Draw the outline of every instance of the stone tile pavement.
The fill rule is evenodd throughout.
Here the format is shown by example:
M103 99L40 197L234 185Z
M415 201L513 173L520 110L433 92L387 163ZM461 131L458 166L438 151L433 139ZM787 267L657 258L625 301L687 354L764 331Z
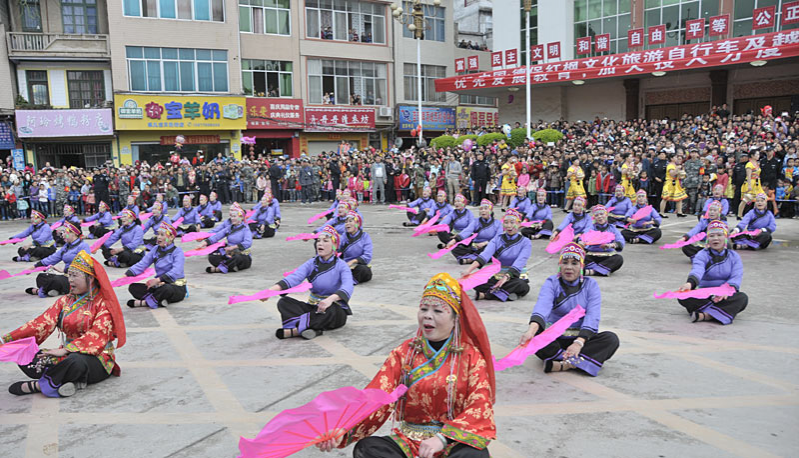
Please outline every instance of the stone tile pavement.
M436 238L411 238L409 229L398 227L404 215L384 206L362 206L366 228L375 242L374 281L356 288L352 303L354 313L346 327L310 341L274 339L274 330L280 325L275 300L227 305L228 295L252 293L267 287L312 255L311 244L283 241L286 236L309 231L305 220L323 207L288 204L283 207L284 225L275 239L255 241L253 268L230 275L205 275L206 260L193 257L186 265L190 296L186 301L157 310L124 308L129 343L117 353L123 376L87 388L71 398L15 397L0 389L0 456L5 458L52 457L234 457L239 436L253 437L276 412L306 403L320 392L349 385L360 387L368 382L392 348L415 332L415 315L421 289L431 275L443 270L457 275L462 269L450 259L432 260L423 254L435 251ZM489 446L493 457L545 456L764 457L799 456L799 341L797 334L795 259L799 254L799 220L778 220L777 242L764 253L741 252L746 268L742 290L750 296L750 304L733 325L693 324L676 301L652 299L652 293L674 289L684 282L690 267L682 252L632 244L624 250L625 265L614 277L598 279L603 295L603 329L618 333L622 346L596 379L576 373L544 374L537 359L498 374L497 422L499 438ZM535 241L529 265L531 294L514 303L478 302L496 354L502 356L514 347L524 330L541 283L556 271L556 259L545 254L543 241ZM8 332L39 313L53 301L26 295L23 288L34 285L33 276L0 281L0 332ZM665 219L663 243L671 242L693 225L693 219ZM0 380L4 386L24 378L15 366L0 363ZM10 261L14 248L0 247L0 268L15 272L25 268ZM7 238L24 226L21 222L0 224L0 238ZM122 303L129 298L125 287L116 289ZM351 456L351 448L327 456ZM122 274L121 270L109 269L112 279ZM296 456L319 456L315 449ZM57 346L54 336L43 346Z

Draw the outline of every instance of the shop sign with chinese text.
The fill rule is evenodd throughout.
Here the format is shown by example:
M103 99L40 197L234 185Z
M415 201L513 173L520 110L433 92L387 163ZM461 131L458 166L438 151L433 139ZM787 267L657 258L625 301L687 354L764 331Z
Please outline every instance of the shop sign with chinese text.
M423 129L438 131L455 128L456 120L456 111L454 108L440 107L423 107L422 123ZM419 124L418 107L414 106L399 106L399 130L415 130Z
M247 98L246 102L247 112L247 125L248 129L301 129L305 120L302 99L272 98Z
M237 130L246 129L245 106L245 97L197 96L168 96L115 94L116 130Z
M305 107L305 112L306 132L323 132L336 131L340 132L373 130L375 127L375 108L325 107Z
M88 136L108 136L113 135L112 115L111 109L59 109L55 110L15 110L18 138L34 138Z

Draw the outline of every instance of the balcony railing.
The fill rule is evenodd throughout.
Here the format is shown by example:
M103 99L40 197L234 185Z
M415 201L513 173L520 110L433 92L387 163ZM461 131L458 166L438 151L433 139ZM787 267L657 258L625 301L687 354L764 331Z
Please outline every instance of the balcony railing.
M110 59L110 49L108 35L100 34L73 34L51 33L10 32L6 34L9 58L72 58L105 60Z

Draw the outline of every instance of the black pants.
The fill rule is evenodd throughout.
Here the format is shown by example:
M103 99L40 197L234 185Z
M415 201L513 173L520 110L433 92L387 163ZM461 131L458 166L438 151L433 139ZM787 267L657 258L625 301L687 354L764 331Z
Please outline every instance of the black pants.
M257 223L250 223L249 226L252 233L255 238L269 238L274 237L276 229L271 227L267 224L263 225L263 226ZM263 230L260 229L263 227Z
M202 227L205 228L212 228L214 227L216 222L213 218L207 217L202 217Z
M101 382L110 376L97 356L78 353L71 353L63 360L52 366L46 366L42 371L35 366L40 358L50 359L40 351L30 364L24 366L20 365L20 369L30 378L39 380L39 384L44 394L53 397L58 397L57 392L58 387L68 382L91 384Z
M371 436L360 440L356 444L353 451L353 458L406 458L405 453L394 440L389 437L381 436ZM447 458L489 458L490 456L488 449L479 450L465 444L459 443L455 445L447 456Z
M123 250L116 255L111 254L111 248L102 245L102 254L106 260L111 260L115 255L116 257L116 267L129 267L139 262L144 257L144 252L135 252L127 248L123 248Z
M211 265L215 267L219 267L222 265L230 272L244 270L251 267L252 261L251 256L240 253L236 253L232 255L222 255L217 252L215 252L208 255L208 260Z
M37 261L45 258L56 252L55 244L49 247L37 246L31 246L28 250L21 247L18 250L18 254L20 257L24 256L29 255L29 261Z
M492 288L498 281L494 276L485 283L474 288L476 292L485 293L486 299L499 300L503 302L509 300L509 295L515 294L520 298L526 295L530 289L528 280L515 277L511 278L503 284L501 288L491 291Z
M281 316L283 329L297 329L301 332L307 329L312 329L320 331L337 329L344 326L347 320L347 316L351 313L348 307L340 302L336 302L326 309L322 314L316 313L317 306L306 303L284 295L278 302L277 306Z
M756 236L742 235L733 239L733 243L744 245L747 249L756 250L761 250L767 248L770 244L772 240L771 234L762 231Z
M696 254L704 248L700 246L695 244L690 244L692 245L688 245L681 247L682 252L688 257L692 259Z
M648 244L653 244L662 237L662 231L658 228L653 228L646 231L642 231L638 232L627 229L622 229L621 233L625 240L628 243L635 239Z
M147 300L146 295L151 295L153 299L157 302L158 306L165 306L164 302L171 304L182 301L186 296L186 287L168 283L154 288L148 288L146 283L134 283L128 286L129 292L136 300Z
M106 233L111 231L111 229L98 225L91 225L93 226L89 226L89 233L95 237L95 238L99 238L106 234Z
M485 180L481 179L482 180L474 180L474 188L476 195L476 202L478 206L482 200L482 199L486 198L487 194L488 181L486 178Z
M427 213L419 209L418 213L416 214L415 214L411 212L406 212L408 218L411 223L415 225L420 225L425 218L427 217Z
M539 228L527 227L522 228L521 231L522 235L528 238L532 239L534 236L539 235L538 239L539 238L543 238L548 239L551 237L554 227L554 223L550 220L545 220Z
M372 276L372 272L371 268L367 265L363 264L356 264L351 271L353 279L356 284L360 284L365 283L371 280Z
M454 236L451 232L443 231L442 231L437 233L439 239L442 243L446 245L447 244L454 238Z
M61 295L67 294L69 291L69 285L67 276L63 275L46 273L40 273L36 279L36 283L37 287L42 289L46 293L52 291L56 291Z
M734 191L734 196L730 208L730 212L737 215L738 209L742 199L742 192L741 187L744 183L737 184L733 183Z
M608 256L600 256L587 254L585 258L585 268L593 270L597 275L608 276L612 273L617 271L623 266L623 257L619 254L615 254Z
M580 353L576 359L571 361L574 366L592 376L597 376L604 362L612 357L619 346L619 339L615 333L609 331L606 331L595 334L587 339ZM542 360L553 360L560 361L565 350L572 344L575 339L574 337L561 337L543 348L535 354Z
M280 194L280 187L279 183L277 179L271 179L270 186L271 184L271 191L274 198L278 199L278 202L282 202ZM260 201L260 196L259 199Z
M710 298L699 299L693 298L677 300L690 313L700 312L708 314L724 325L732 323L737 314L744 310L748 303L748 296L744 293L739 291L725 299L715 304Z
M194 232L199 232L198 226L200 226L197 224L189 224L185 225L181 225L178 227L178 231L184 233L182 234L186 234Z
M481 248L477 248L472 244L467 245L459 245L454 248L451 253L459 262L466 263L470 263L476 260L477 256L483 251L485 247Z

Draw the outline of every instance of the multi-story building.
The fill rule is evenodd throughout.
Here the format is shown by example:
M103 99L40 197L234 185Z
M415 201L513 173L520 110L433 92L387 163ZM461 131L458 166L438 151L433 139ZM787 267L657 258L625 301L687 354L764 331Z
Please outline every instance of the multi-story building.
M15 110L14 134L25 147L25 161L37 164L95 166L110 160L123 164L166 160L179 142L182 153L190 157L259 153L296 155L334 150L344 141L356 148L388 148L397 136L412 140L410 133L419 123L418 100L422 98L424 131L428 139L458 125L456 119L481 113L480 119L495 119L496 99L435 92L434 80L455 72L455 59L477 56L481 69L489 68L489 52L457 48L453 2L435 6L432 0L422 0L427 29L420 47L422 91L417 95L417 43L407 26L394 19L392 3L384 0L95 0L1 0L0 25L6 32L7 60L0 53L0 78L4 71L13 77L0 79L0 109ZM395 5L410 13L413 1L396 1Z
M31 0L20 2L8 0L4 5L8 22L4 21L6 59L0 59L0 98L5 109L10 89L16 89L15 118L17 140L24 145L26 163L93 167L104 163L112 157L113 124L109 104L112 98L111 61L105 0ZM8 79L2 75L12 70L14 76Z
M503 27L495 28L493 39L495 51L519 49L521 65L525 62L526 50L537 45L559 44L560 58L542 58L533 65L532 120L589 120L595 117L617 119L646 117L657 118L706 113L713 107L727 103L733 113L743 113L769 104L777 111L799 111L799 65L794 58L784 59L765 53L769 59L741 60L735 57L736 48L724 53L726 40L781 32L789 39L799 24L796 17L782 25L783 10L794 17L798 14L793 0L531 0L529 42L525 46L527 21L523 0L504 0L493 3L494 18L502 18ZM550 79L546 68L572 69L579 58L589 58L588 64L597 66L622 64L644 56L648 52L651 65L660 50L666 51L675 46L686 46L673 54L697 52L700 59L712 54L731 55L724 64L702 70L700 60L691 64L688 69L670 68L667 63L658 64L663 67L642 71L625 67L617 73L607 71L597 77L586 73ZM490 87L468 87L467 81L461 81L458 94L500 97L500 120L505 124L525 120L524 72L513 84ZM662 26L662 38L652 45L649 35L650 27ZM628 32L643 31L639 45L628 43ZM753 19L755 9L774 6L774 11ZM577 49L581 41L592 43L586 49ZM763 27L756 23L771 20L774 25ZM607 51L596 50L599 42ZM757 65L767 65L767 71Z
M184 155L191 158L202 157L209 161L218 155L239 154L241 150L241 131L246 128L245 100L242 89L240 41L238 32L239 8L236 2L228 0L123 0L109 5L108 20L111 31L110 46L114 87L114 105L117 148L122 163L164 161L180 142Z

